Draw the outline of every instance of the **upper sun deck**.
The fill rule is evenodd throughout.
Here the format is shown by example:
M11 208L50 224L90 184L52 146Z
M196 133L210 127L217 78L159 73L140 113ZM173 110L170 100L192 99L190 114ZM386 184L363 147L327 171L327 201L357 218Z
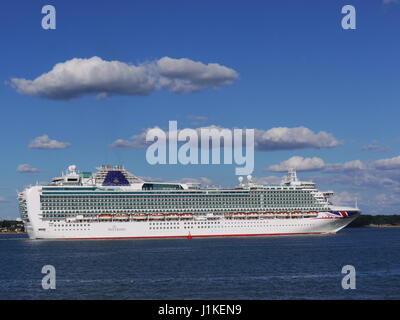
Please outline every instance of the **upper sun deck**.
M202 188L197 184L170 182L147 182L129 172L122 166L116 166L104 165L98 168L97 173L85 172L77 172L76 166L72 165L68 167L67 173L62 173L62 175L53 179L51 183L46 185L44 189L53 191L60 190L69 191L78 190L82 191L113 192L152 191L150 192L163 191L168 192L175 191L186 192L191 191L193 192L198 191L199 193L208 192L212 193L219 192L262 191L296 191L307 190L314 193L319 193L319 197L327 198L334 194L331 192L319 192L316 188L315 183L311 182L298 180L295 170L289 170L288 174L282 181L281 185L273 185L259 184L253 183L252 176L247 176L247 180L245 183L243 177L239 177L239 185L233 188L220 188L212 187Z
M162 182L147 182L127 171L124 167L119 165L115 166L104 165L98 168L96 173L92 174L91 172L77 172L76 166L72 165L68 167L67 173L62 173L60 177L55 178L45 187L55 187L54 190L61 187L71 189L71 188L80 189L90 188L94 190L105 189L111 190L114 188L124 190L164 190L162 189L179 190L190 189L191 185L187 184Z

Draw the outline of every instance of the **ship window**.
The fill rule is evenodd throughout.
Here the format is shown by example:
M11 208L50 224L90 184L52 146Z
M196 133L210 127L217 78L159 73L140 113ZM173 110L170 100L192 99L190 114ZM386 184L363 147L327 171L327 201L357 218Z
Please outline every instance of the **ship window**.
M148 183L144 183L142 187L142 190L169 190L167 189L174 190L183 190L183 187L179 184L164 184Z

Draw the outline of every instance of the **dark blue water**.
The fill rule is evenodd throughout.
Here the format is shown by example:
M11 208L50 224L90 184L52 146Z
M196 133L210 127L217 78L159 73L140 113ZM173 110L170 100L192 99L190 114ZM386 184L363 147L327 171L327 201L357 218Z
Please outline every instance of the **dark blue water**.
M346 229L336 235L321 236L247 238L227 238L152 240L76 241L30 241L21 236L0 236L0 299L400 299L400 229L366 229ZM41 270L44 265L53 265L56 269L56 290L43 290L41 286ZM356 269L356 290L343 290L341 285L342 275L341 270L344 265L353 265Z

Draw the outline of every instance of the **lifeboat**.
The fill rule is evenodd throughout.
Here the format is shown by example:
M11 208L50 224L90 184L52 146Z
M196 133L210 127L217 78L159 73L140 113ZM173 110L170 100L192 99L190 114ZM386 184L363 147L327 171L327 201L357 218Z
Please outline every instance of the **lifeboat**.
M147 215L145 214L135 214L131 217L135 220L145 220L147 219Z
M190 219L194 216L191 214L183 214L179 216L181 217L179 218L184 219Z
M234 213L233 216L235 218L245 218L247 217L247 213L243 212L237 212L239 213Z
M108 214L102 214L97 216L99 217L97 218L105 220L112 219L112 215Z
M169 214L165 216L167 220L168 219L178 219L179 217L179 215L175 214Z
M129 218L130 217L126 214L116 214L114 217L114 219L121 220L125 220Z
M249 212L248 214L247 212L247 217L252 218L258 217L260 215L258 213L254 212Z
M157 220L164 219L164 215L162 214L151 214L150 216L149 214L149 219L153 220Z
M212 214L208 213L210 214L206 214L206 218L208 219L212 219L210 220L214 219L218 219L220 217L216 215L215 215L211 213Z
M267 218L271 217L275 214L271 212L262 212L264 213L260 214L260 217Z

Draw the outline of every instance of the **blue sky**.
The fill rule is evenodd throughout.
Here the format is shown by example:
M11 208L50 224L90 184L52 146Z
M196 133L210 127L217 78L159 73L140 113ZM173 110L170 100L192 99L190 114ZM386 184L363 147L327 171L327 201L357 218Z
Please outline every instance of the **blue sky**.
M171 180L206 177L218 185L233 185L236 181L233 166L179 165L151 166L146 161L144 148L113 148L109 146L117 139L127 139L157 125L167 129L169 120L177 120L179 128L215 125L226 128L254 128L265 131L279 127L293 128L302 126L316 133L324 130L341 143L331 148L296 148L272 151L256 151L254 176L270 181L284 173L265 169L294 157L319 158L325 162L325 167L311 165L298 175L318 181L323 189L334 189L342 197L337 201L352 202L356 196L361 209L367 213L398 213L400 189L399 132L399 89L400 45L398 39L400 27L400 2L379 0L359 1L154 1L25 1L2 1L0 8L0 34L2 41L0 77L0 104L2 109L0 178L0 218L14 218L18 216L15 195L17 189L37 181L47 181L71 164L75 164L82 170L92 170L102 163L123 164L137 175ZM99 99L93 94L84 94L79 98L63 101L18 92L9 82L14 78L32 80L52 70L55 65L75 58L88 59L96 55L105 61L115 60L128 64L138 65L168 57L175 59L185 58L205 64L217 63L237 72L239 78L229 84L187 93L174 93L167 90L157 90L147 95L112 95L106 99ZM55 5L57 15L57 30L41 29L41 7L47 4ZM350 3L356 8L357 30L341 29L341 7ZM37 149L28 147L32 140L43 135L71 145L58 149ZM17 172L17 166L27 164L39 170L35 173ZM364 166L344 166L344 164L358 159ZM329 170L336 163L335 171Z

